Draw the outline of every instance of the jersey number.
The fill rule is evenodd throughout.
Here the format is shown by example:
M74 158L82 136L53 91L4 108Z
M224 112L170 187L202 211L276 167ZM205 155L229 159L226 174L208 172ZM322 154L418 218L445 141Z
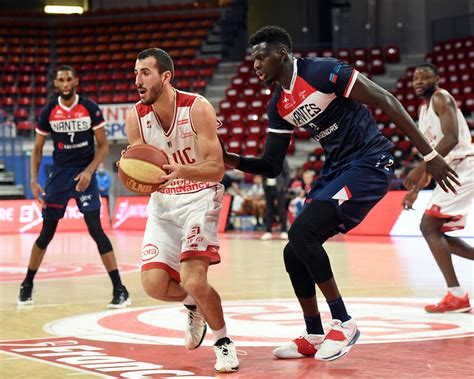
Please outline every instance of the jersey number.
M74 137L75 133L73 132L69 132L67 133L70 137L70 142L73 143L74 139Z
M389 159L387 164L384 165L384 169L388 171L390 171L390 167L394 164L394 161L391 159Z

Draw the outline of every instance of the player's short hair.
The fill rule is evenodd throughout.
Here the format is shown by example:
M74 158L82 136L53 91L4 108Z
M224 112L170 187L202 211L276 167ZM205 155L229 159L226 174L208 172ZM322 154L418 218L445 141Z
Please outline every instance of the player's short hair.
M424 63L418 65L415 69L420 68L427 68L431 70L435 75L439 75L439 71L437 67L433 64L428 62L424 62Z
M165 51L159 48L149 48L140 52L137 56L137 60L143 60L149 57L154 57L159 74L166 71L170 71L172 75L171 80L173 79L174 75L174 67L173 62L169 54Z
M55 73L55 78L56 78L59 71L68 71L72 72L73 76L75 77L77 76L76 73L75 69L71 66L67 65L60 65L60 66L56 68Z
M277 43L281 44L288 49L290 53L292 50L292 39L289 33L284 29L278 26L265 26L254 33L250 36L249 41L249 46L254 46L259 44L263 42L270 43Z

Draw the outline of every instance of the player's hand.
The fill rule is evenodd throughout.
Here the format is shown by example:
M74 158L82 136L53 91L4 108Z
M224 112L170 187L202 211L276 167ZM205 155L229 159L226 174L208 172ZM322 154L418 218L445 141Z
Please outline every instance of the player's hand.
M425 173L425 168L422 163L409 172L403 181L403 184L406 189L411 190L418 184L421 179L422 175L426 174Z
M167 175L162 176L160 179L160 184L158 187L157 191L159 191L163 189L168 186L171 182L173 180L181 177L181 173L183 166L174 162L168 157L169 164L163 165L162 168L166 173L167 171Z
M32 182L31 185L31 189L32 193L35 198L40 204L43 209L45 206L45 202L43 198L46 194L44 190L39 183L35 182Z
M402 205L406 210L410 210L414 209L413 206L413 205L417 198L418 194L418 192L414 190L410 191L405 195L405 196L402 201Z
M240 161L240 156L236 154L227 152L226 148L223 142L219 136L218 135L218 139L222 149L223 153L223 158L226 170L227 169L234 169L239 165Z
M450 191L456 194L457 192L454 184L460 186L461 184L458 179L458 175L453 168L450 167L443 158L442 156L438 155L435 158L427 162L426 163L426 171L431 174L440 186L446 193Z
M83 171L73 179L78 182L77 183L75 188L77 192L82 192L86 190L89 187L92 175L89 171Z

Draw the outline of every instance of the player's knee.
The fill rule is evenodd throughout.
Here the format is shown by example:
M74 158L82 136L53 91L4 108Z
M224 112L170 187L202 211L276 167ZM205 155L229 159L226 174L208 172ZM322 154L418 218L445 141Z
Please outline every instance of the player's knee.
M439 232L438 227L431 219L424 216L421 221L420 226L420 230L423 236L427 237L435 233Z
M286 271L290 274L294 273L296 268L301 261L299 259L290 243L287 243L285 247L283 252Z
M58 220L44 220L40 234L37 239L36 241L36 245L41 249L46 249L49 244L54 236L58 224Z
M109 239L106 235L102 227L100 220L100 211L98 210L96 211L88 212L84 214L84 217L89 233L96 243L100 254L102 255L111 252L113 248Z
M206 293L208 288L208 284L207 280L206 273L199 270L195 271L197 272L187 273L181 274L181 284L187 293L194 297L198 297L202 294Z
M147 295L155 299L160 300L168 300L168 296L169 280L171 280L166 272L161 272L157 273L153 271L162 271L160 270L148 270L141 273L142 286Z

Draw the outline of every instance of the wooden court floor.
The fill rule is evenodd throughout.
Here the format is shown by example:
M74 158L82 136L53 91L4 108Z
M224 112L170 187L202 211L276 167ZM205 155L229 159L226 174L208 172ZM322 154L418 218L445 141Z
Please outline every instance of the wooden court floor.
M213 373L212 335L208 333L203 346L196 351L186 351L182 344L185 315L182 305L158 302L148 297L142 289L138 267L142 234L137 232L113 232L111 237L121 269L121 276L132 297L132 307L122 310L107 310L106 306L111 298L111 284L101 264L94 242L85 233L58 233L50 246L35 283L34 306L17 307L16 297L36 234L1 235L0 278L0 378L140 377L167 378L175 377L276 378L381 378L419 377L428 378L474 378L474 313L439 315L426 314L422 308L427 302L440 300L445 290L441 275L422 238L337 237L326 244L335 276L350 313L358 323L362 334L360 341L345 358L323 364L311 358L295 360L276 360L270 354L274 347L297 336L304 328L282 260L282 252L285 242L280 240L260 241L255 233L221 235L221 264L210 268L210 281L222 297L229 332L236 342L241 363L240 373L222 375ZM455 257L454 262L461 285L473 295L474 286L474 262ZM327 324L330 317L325 302L320 300L323 319Z

